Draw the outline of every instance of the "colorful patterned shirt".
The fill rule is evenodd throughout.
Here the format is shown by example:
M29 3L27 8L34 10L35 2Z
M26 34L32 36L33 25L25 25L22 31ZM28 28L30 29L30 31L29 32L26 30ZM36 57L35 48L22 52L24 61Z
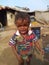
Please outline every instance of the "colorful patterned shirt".
M32 43L37 41L37 38L35 34L30 30L28 33L28 34L25 38L20 35L18 30L17 32L16 32L11 39L9 44L12 45L16 45L16 46L18 50L18 54L20 54L22 56L27 56L31 54L32 54L33 45L34 44Z

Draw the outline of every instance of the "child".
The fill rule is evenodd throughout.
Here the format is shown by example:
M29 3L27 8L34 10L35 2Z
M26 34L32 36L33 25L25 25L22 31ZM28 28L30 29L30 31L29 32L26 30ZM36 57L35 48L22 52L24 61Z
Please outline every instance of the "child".
M39 43L37 43L37 38L35 34L34 34L32 30L29 30L29 26L31 21L30 18L30 17L27 13L21 12L20 12L16 14L15 23L15 24L17 27L17 31L16 32L11 39L9 44L10 44L15 55L18 60L19 64L20 65L24 65L24 60L26 60L27 65L30 65L30 63L32 55L32 51L34 44L42 53L42 50L39 45ZM34 43L33 44L33 42L34 42Z

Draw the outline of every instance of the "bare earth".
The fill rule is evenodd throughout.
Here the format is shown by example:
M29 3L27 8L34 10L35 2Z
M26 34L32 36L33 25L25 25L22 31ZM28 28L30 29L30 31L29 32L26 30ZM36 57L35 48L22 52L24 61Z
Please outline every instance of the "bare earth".
M16 30L10 29L12 30L8 30L6 31L0 32L0 65L18 65L18 62L12 51L11 47L8 45L10 39L15 31ZM42 57L41 54L40 55L37 51L35 54L37 53L37 57L33 57L32 64L33 65L43 65L43 61L42 63L41 58ZM40 58L37 58L38 57Z

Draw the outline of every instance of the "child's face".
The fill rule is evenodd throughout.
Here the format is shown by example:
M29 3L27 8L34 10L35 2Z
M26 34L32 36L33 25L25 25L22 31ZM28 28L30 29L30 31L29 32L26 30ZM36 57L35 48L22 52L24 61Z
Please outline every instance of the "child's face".
M26 21L24 18L24 20L20 19L16 21L16 25L21 35L22 34L23 35L28 33L29 24L27 19Z

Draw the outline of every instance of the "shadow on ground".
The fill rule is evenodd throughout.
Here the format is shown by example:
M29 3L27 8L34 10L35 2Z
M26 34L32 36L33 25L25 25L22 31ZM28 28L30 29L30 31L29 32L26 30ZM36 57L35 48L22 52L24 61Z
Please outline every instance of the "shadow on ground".
M18 65L18 62L12 51L13 50L9 47L7 48L5 48L0 56L0 65ZM31 65L49 65L49 63L45 62L43 62L40 60L35 57L37 56L33 56L31 63Z
M39 58L38 60L34 55L31 62L31 65L49 65L49 62L43 61L42 62Z
M13 54L12 50L9 46L8 48L4 49L1 55L0 56L0 65L19 65L17 64L18 62L14 55Z

